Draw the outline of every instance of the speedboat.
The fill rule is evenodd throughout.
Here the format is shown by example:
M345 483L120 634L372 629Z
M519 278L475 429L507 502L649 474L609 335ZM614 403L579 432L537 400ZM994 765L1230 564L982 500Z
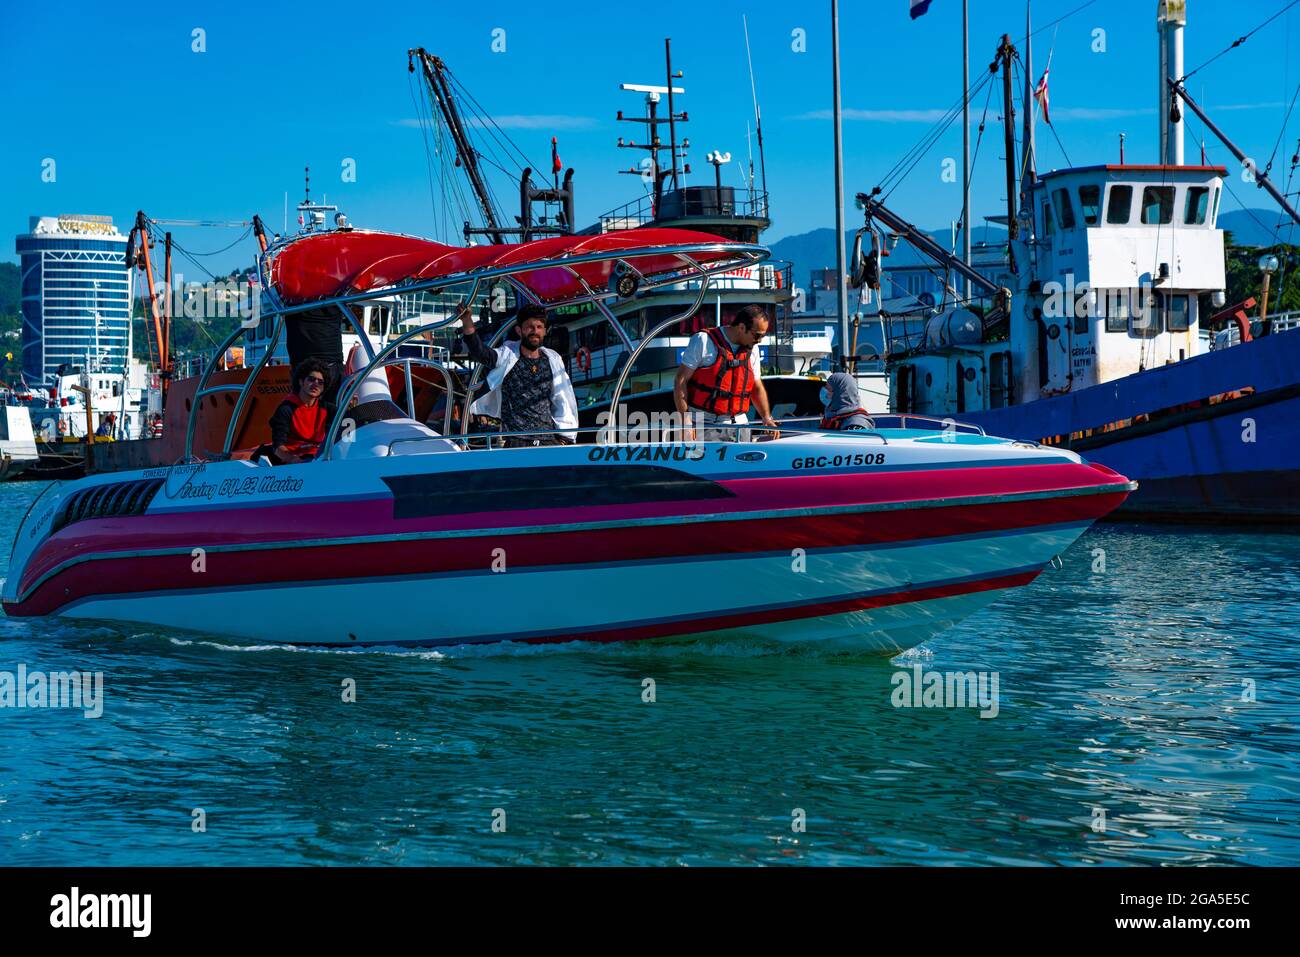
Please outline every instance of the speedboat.
M242 385L206 385L238 330L216 351L194 394L183 460L175 466L97 476L54 488L35 502L20 525L1 599L11 616L58 616L196 630L260 642L330 646L443 646L495 642L617 641L692 636L744 636L890 653L920 644L1008 590L1029 584L1095 521L1117 507L1135 486L1127 478L1069 452L914 419L871 431L826 434L788 426L768 441L697 442L604 429L590 443L504 449L452 425L450 400L441 431L419 421L408 389L408 409L345 431L339 414L314 461L278 466L231 441L251 434L240 418L271 356L270 348ZM699 288L692 310L700 309L713 274L764 259L766 248L683 230L639 229L613 235L560 237L508 246L453 247L386 233L340 230L297 237L266 249L258 263L276 332L304 311L337 308L343 321L357 322L355 305L417 292L469 289L470 298L500 282L523 300L551 307L584 304L610 316L609 301L671 282ZM476 382L462 388L437 360L401 357L400 345L455 321L444 315L375 349L360 335L366 354L339 388L340 409L384 379L388 367L423 363L443 377L450 397L468 409ZM225 432L225 448L194 449L193 437ZM240 393L232 403L204 402L223 391ZM213 414L229 418L223 430L199 421Z

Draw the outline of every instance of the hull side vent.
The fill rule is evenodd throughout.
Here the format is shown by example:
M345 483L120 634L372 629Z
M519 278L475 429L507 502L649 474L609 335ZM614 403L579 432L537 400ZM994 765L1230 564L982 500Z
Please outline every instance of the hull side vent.
M94 519L142 515L164 482L162 478L104 484L81 490L70 495L61 505L52 522L50 535L76 522Z

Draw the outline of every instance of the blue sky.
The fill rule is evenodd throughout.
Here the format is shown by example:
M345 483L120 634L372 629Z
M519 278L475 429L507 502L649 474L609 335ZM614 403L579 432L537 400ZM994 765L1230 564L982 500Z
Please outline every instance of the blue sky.
M102 213L126 225L138 207L158 218L244 220L254 211L279 230L286 190L292 205L301 195L303 165L313 167L313 194L339 203L357 225L435 236L437 222L406 64L406 49L421 45L444 57L455 74L530 157L547 165L550 135L557 135L563 162L576 168L578 219L583 224L642 193L640 178L615 174L634 160L613 143L640 130L614 121L615 110L639 114L641 97L617 90L620 82L663 83L663 37L672 36L675 67L683 70L694 183L712 182L705 153L718 148L743 161L752 107L740 14L747 14L766 144L773 219L767 241L833 224L830 103L829 4L726 0L650 6L577 0L561 5L390 0L379 6L356 2L176 4L142 0L129 7L101 3L25 4L7 9L0 37L0 93L7 118L0 143L0 221L9 237L26 230L30 214ZM845 0L840 11L847 196L875 185L960 94L960 1L933 0L929 15L909 22L906 0ZM1051 109L1058 133L1074 165L1118 161L1118 134L1125 131L1128 162L1154 162L1157 138L1155 0L1100 0L1034 36L1034 73L1040 74L1051 50ZM1188 87L1261 167L1271 154L1300 73L1299 6L1192 78ZM891 207L929 229L946 225L960 212L960 184L942 180L943 160L961 156L960 122L954 124L891 196ZM1185 65L1192 69L1286 4L1285 0L1190 0ZM1023 35L1024 4L1015 0L970 0L972 84L988 65L1001 32ZM976 215L1000 213L1003 201L999 95L994 93L973 184ZM178 240L196 252L223 248L238 232L177 229ZM1084 0L1035 0L1032 15L1038 28L1080 6ZM1300 128L1299 107L1277 152L1273 173L1283 180ZM1039 125L1039 169L1069 165L1050 133ZM223 270L251 262L251 242L204 261ZM1267 197L1236 175L1231 187L1250 207L1268 206ZM194 28L206 31L206 53L191 51ZM44 159L56 161L56 182L41 182ZM356 162L356 182L340 179L345 157ZM1208 143L1210 161L1230 162L1224 147ZM1186 148L1189 162L1200 155L1193 126ZM497 28L505 30L505 53L491 49ZM732 162L725 181L739 185L742 169ZM983 92L972 106L974 126L984 112ZM1105 52L1094 52L1098 30L1104 31ZM15 260L11 237L0 255ZM509 182L497 180L498 195L509 195ZM802 29L807 51L794 50Z

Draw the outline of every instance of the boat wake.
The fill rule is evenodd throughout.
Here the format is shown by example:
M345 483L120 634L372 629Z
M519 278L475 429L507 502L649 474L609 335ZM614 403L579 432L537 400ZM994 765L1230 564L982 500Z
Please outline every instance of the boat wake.
M612 643L580 641L545 643L500 642L451 646L441 648L378 645L350 648L284 644L258 644L242 645L216 639L164 636L175 647L200 647L222 652L245 653L301 653L352 656L376 656L433 660L463 660L571 655L595 655L615 659L674 658L764 658L768 657L858 659L882 662L888 660L878 654L822 646L812 642L804 644L742 638L645 641L634 643ZM130 636L136 639L161 637L155 633ZM929 656L931 652L920 648L918 656Z

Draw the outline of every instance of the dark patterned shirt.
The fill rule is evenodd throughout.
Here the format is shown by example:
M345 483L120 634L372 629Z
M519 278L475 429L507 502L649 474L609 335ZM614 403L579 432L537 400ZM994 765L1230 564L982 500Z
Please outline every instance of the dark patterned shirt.
M501 384L501 418L504 432L553 431L556 427L552 414L553 377L549 360L543 352L534 358L528 358L521 355ZM477 333L464 335L469 357L491 370L499 362L496 352L483 343Z
M507 432L517 432L551 430L556 428L552 413L553 377L550 362L543 353L531 359L521 355L504 379L501 387L503 428Z

